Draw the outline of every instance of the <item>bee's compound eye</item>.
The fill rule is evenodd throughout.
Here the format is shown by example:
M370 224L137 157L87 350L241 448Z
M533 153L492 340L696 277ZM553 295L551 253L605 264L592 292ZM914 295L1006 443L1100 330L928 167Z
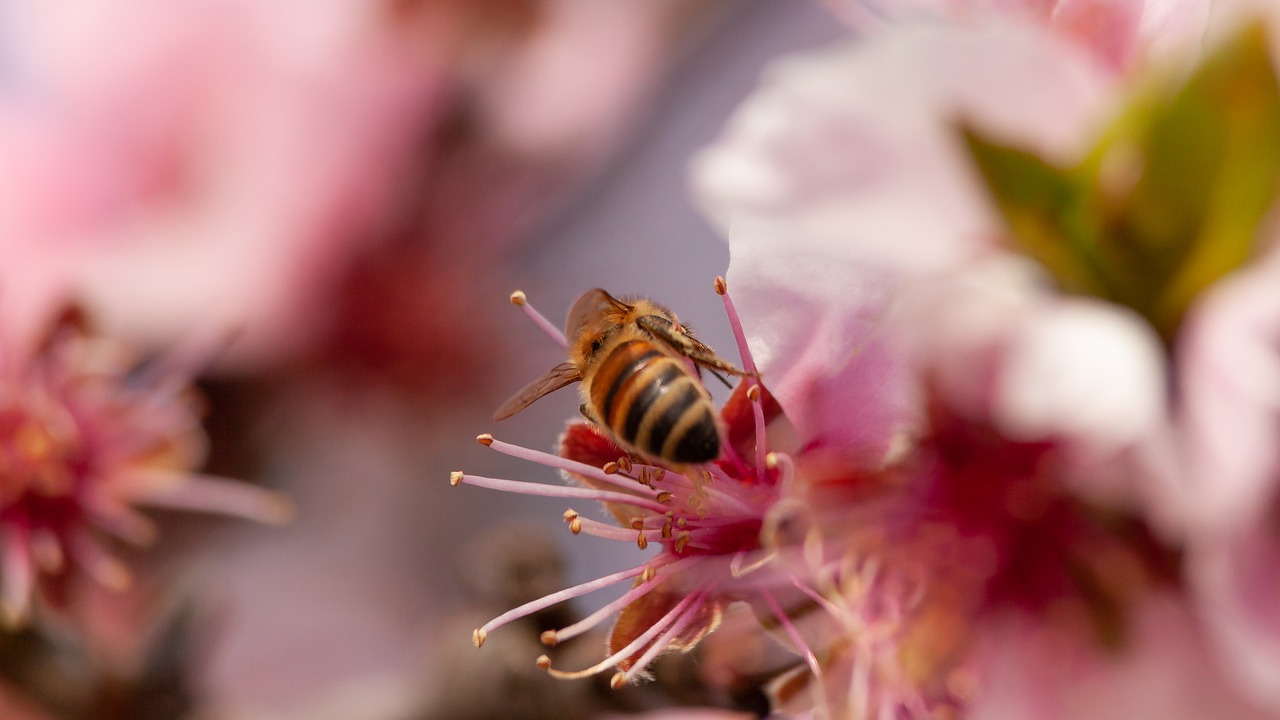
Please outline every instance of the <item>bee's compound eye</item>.
M599 352L603 346L604 342L604 337L597 337L591 342L590 349L591 355Z

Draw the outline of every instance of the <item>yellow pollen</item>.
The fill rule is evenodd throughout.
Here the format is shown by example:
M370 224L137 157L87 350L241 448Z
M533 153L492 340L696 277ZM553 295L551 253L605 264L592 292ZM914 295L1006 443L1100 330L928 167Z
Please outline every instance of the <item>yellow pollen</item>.
M461 471L453 471L450 475L450 482L451 486L458 486L462 481L465 474Z
M542 633L539 640L545 645L550 646L554 646L558 644L558 636L556 630L547 630Z
M512 305L522 306L526 304L527 300L526 294L520 290L516 290L508 297Z
M551 668L551 660L549 656L545 655L541 655L536 659L535 664L539 669L548 670Z
M565 511L562 516L565 522L570 522L579 517L579 513L575 510L570 508Z
M775 452L768 452L765 457L765 467L770 470L775 470L778 466L779 459Z
M644 550L648 547L648 540L646 536L642 533L637 536L637 545L639 549Z
M760 396L760 387L757 383L749 387L747 391L747 396L750 401L754 402L758 400Z
M641 575L641 582L648 582L653 580L657 572L655 568L651 566L647 566Z
M714 288L716 293L723 296L727 291L727 284L723 276L716 276L714 283Z
M477 442L485 446L491 446L494 441L492 434L488 433L483 433L476 437Z
M619 468L619 463L611 461L607 463L602 467L602 471L606 474L614 474L618 472Z
M610 687L616 690L625 687L627 683L627 677L625 673L620 672L613 675L610 680Z

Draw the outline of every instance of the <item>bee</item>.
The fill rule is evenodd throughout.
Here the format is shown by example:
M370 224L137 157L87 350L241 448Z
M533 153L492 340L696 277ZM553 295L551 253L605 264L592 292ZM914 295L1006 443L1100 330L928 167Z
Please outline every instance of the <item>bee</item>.
M677 464L711 462L720 456L720 437L711 398L698 376L698 368L740 376L745 374L695 338L670 309L648 299L619 300L598 287L583 294L571 308L565 325L569 343L568 359L524 387L498 409L494 420L506 419L547 394L580 380L581 414L608 433L624 448Z

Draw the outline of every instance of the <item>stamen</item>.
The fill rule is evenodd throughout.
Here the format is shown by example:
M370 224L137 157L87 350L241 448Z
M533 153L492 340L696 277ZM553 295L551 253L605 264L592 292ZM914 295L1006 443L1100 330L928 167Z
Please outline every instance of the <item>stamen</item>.
M84 531L73 536L70 549L76 563L83 567L90 576L109 590L123 591L129 588L133 580L132 575L123 561L107 553Z
M682 613L672 624L668 630L662 634L626 672L615 675L611 680L611 687L616 689L631 681L638 675L643 672L648 665L670 646L671 642L696 619L698 611L705 602L709 594L706 590L694 594L695 598L687 611Z
M523 291L517 290L510 295L510 302L522 308L527 316L545 333L555 341L563 348L568 348L568 343L563 333L552 323L528 303L526 295Z
M601 622L663 584L652 582L653 574L647 577L642 576L643 582L615 600L583 619L559 630L549 631L554 642L547 642L548 636L545 632L542 639L544 644L553 645L577 636L595 627Z
M813 674L816 683L821 687L823 676L822 670L812 649L804 638L799 632L771 592L764 588L760 588L762 597L792 642L801 653ZM826 696L820 692L819 697Z
M631 529L579 516L576 512L572 518L565 517L575 535L583 532L591 536L614 540L631 541L637 541L637 531L640 538L645 538L643 545L640 549L645 549L648 540L660 538L661 528L639 529Z
M764 413L760 397L760 384L753 384L748 388L747 395L752 405L755 435L755 461L754 466L758 483L764 483L766 476L766 447L767 443Z
M477 438L482 444L502 454L583 476L631 492L651 493L638 483L630 482L620 476L609 474L597 467L551 454L496 440L492 435L486 433Z
M727 284L722 276L717 276L715 284L716 292L722 297L727 317L736 341L745 373L750 376L759 377L759 373L754 363L751 352L747 344L744 331L734 305L727 291Z
M7 627L17 627L26 621L35 580L35 569L29 552L27 534L23 529L15 527L3 534L3 574L0 578L3 584L3 596L0 600L0 618Z
M625 660L660 634L679 618L695 599L696 595L690 594L677 603L675 607L625 647L607 657L599 663L583 670L568 672L551 669L549 659L545 669L554 677L562 679L575 679L592 676L617 665Z
M658 502L632 494L568 486L552 485L467 475L455 470L450 477L450 485L464 484L507 492L547 497L582 498L604 502L623 503L664 513L667 508Z
M258 487L220 477L152 470L138 470L131 473L131 498L136 504L151 507L214 513L238 517L267 524L279 525L287 523L293 518L294 510L291 501L283 495Z
M634 577L644 575L651 566L664 564L660 558L640 566L609 575L559 591L516 607L494 618L473 633L473 638L478 638L477 647L481 645L488 633L515 620L535 613L564 601L585 595Z

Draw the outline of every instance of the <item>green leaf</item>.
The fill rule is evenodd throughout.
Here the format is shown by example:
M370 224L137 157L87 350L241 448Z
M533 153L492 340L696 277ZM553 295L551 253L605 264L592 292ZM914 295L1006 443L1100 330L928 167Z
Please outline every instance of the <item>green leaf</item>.
M1248 261L1256 248L1260 226L1280 191L1280 85L1267 50L1267 38L1262 25L1252 25L1209 55L1183 83L1166 83L1134 98L1085 159L1073 168L1058 168L1027 151L1005 147L969 128L962 129L969 150L1008 226L1011 244L1043 263L1065 290L1096 295L1127 306L1144 315L1166 339L1171 341L1188 307L1207 286Z

